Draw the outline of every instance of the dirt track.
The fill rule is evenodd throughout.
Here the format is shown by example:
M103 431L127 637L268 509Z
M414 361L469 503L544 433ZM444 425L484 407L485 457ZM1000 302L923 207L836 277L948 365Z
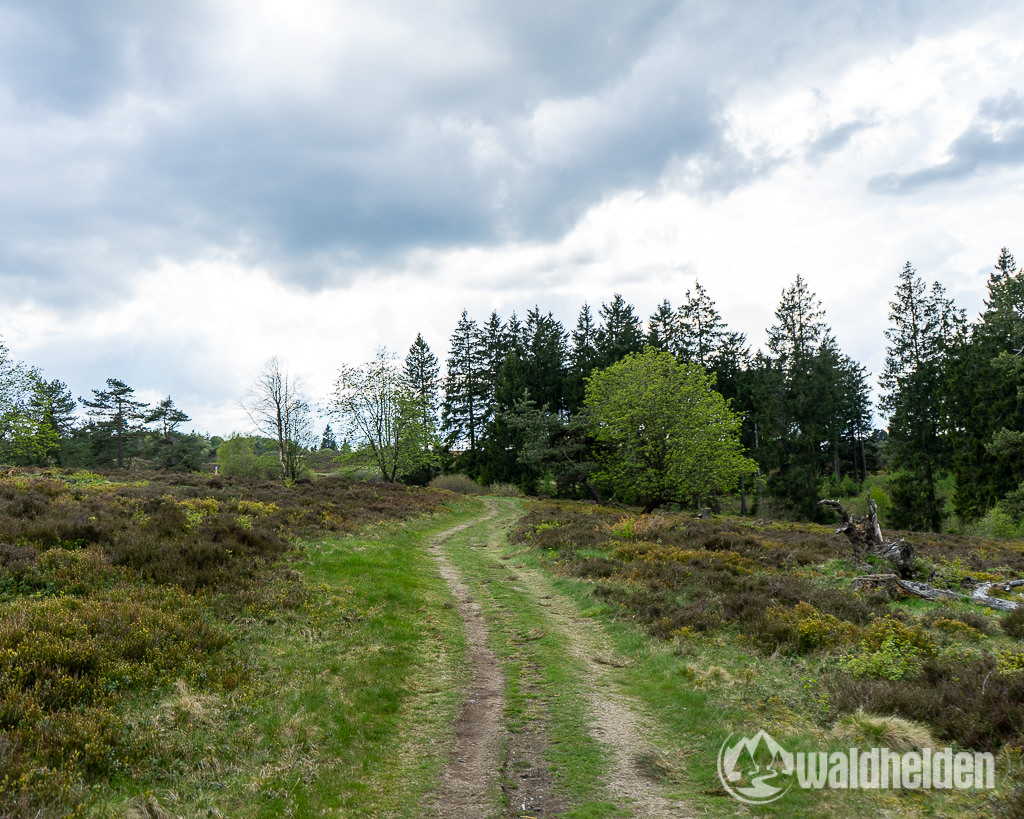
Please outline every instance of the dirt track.
M461 531L479 526L478 547L498 550L505 539L498 517L500 499L487 499L488 512L479 518L441 534L430 547L451 590L466 630L470 679L455 726L456 745L431 815L447 817L528 816L557 816L569 807L557 792L543 752L548 746L542 718L534 721L530 732L511 734L506 730L503 663L488 646L488 630L482 601L475 598L459 571L445 554L441 545ZM581 617L574 603L561 595L542 574L518 565L512 576L516 590L531 596L546 615L545 629L563 636L570 653L586 670L585 678L578 681L591 713L590 734L608 750L611 765L604 798L638 817L681 817L694 815L683 806L665 797L657 783L643 774L639 761L653 751L644 741L645 727L634 703L617 690L614 665L605 637L596 623ZM515 771L525 771L503 801L500 796L502 776L507 780Z

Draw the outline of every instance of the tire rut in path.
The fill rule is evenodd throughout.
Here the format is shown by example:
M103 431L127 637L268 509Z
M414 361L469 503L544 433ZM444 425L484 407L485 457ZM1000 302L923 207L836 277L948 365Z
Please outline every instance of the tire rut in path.
M440 573L456 600L457 609L465 625L470 666L470 679L465 698L455 721L456 748L445 773L441 791L432 809L432 815L455 819L480 819L493 810L498 789L498 763L504 726L504 681L499 660L487 645L488 630L480 607L456 568L441 551L441 543L460 531L495 517L496 511L490 504L487 514L443 533L434 539L429 549L440 566Z

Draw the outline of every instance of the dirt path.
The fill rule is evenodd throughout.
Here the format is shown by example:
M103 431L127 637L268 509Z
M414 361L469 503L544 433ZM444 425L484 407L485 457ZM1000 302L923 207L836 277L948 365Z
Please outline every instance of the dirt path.
M593 716L593 735L610 749L613 760L613 771L607 786L613 801L619 806L632 810L636 816L652 819L687 817L695 815L682 805L665 797L657 783L643 771L645 759L649 768L657 762L657 750L643 739L651 733L638 713L636 704L617 691L614 677L615 669L626 663L608 650L606 639L595 622L582 617L574 604L560 595L542 574L518 565L516 584L525 588L551 612L550 625L566 636L570 653L586 666L588 686L583 690Z
M491 506L485 516L442 533L431 543L430 550L438 562L441 574L456 600L457 608L466 628L468 653L470 660L470 680L466 695L455 722L456 748L445 774L442 791L433 809L434 815L459 819L481 819L492 810L498 785L498 762L504 725L504 681L499 661L487 644L487 627L480 607L463 581L459 572L442 552L441 544L458 532L493 518L497 511Z
M514 805L509 806L510 815L556 816L564 806L551 797L551 780L543 775L546 738L537 734L532 739L507 734L504 722L504 682L500 661L487 645L487 626L483 611L458 570L445 555L440 546L458 532L496 518L498 501L486 499L488 514L439 535L430 548L455 599L466 629L471 672L467 694L455 724L456 750L445 774L442 791L430 813L436 816L479 819L494 814L503 762L507 775L511 761L522 762L518 757L531 756L526 762L536 780L517 784ZM609 651L606 638L597 624L581 616L574 603L557 592L547 577L517 563L509 576L504 563L505 581L534 600L545 614L546 629L564 636L569 653L587 670L578 682L592 715L591 734L609 750L612 762L606 797L620 807L640 817L657 819L693 816L684 806L665 797L657 783L643 773L657 757L657 751L643 740L647 731L634 703L619 693L614 676L619 663ZM481 545L489 549L502 540L495 521ZM541 721L535 731L543 732ZM508 759L501 758L503 748Z

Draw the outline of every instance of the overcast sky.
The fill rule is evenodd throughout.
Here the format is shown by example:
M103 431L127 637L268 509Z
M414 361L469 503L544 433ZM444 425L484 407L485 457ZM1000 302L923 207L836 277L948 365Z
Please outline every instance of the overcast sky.
M403 356L419 331L442 361L462 309L481 322L495 309L505 318L538 305L572 328L584 301L596 309L619 292L646 318L665 297L678 306L698 279L731 327L760 347L783 290L801 274L821 301L841 348L877 376L884 361L888 307L901 269L908 259L926 281L940 281L972 318L980 311L989 272L1003 246L1024 255L1024 5L1018 2L842 1L492 0L196 0L192 2L0 0L0 333L13 355L86 396L115 376L152 402L170 394L200 432L250 431L238 402L270 356L278 356L324 400L341 364L367 361L381 344Z

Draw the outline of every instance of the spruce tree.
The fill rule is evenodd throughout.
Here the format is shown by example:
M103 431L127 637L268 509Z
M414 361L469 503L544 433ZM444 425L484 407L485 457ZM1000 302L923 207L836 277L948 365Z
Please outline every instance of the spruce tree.
M567 371L564 391L566 408L570 414L575 414L582 408L585 395L585 382L598 362L597 337L598 329L594 321L589 305L584 303L580 311L575 329L571 332Z
M723 344L726 333L725 325L713 301L698 281L693 291L687 290L685 303L680 306L678 315L679 339L681 354L685 360L699 364L707 369L712 368Z
M661 351L667 352L677 357L681 357L682 349L679 317L668 299L664 299L658 306L648 321L648 331L646 339L647 344Z
M611 303L604 303L599 313L601 323L596 331L595 344L597 356L595 366L600 369L610 366L631 353L643 351L645 340L641 322L635 313L634 306L627 303L621 295L616 292Z
M436 433L440 366L437 359L420 333L418 333L407 354L404 363L404 374L421 408L421 412L424 428Z
M966 321L964 315L945 294L941 284L934 283L930 291L908 261L901 272L890 308L886 362L880 383L884 391L879 405L889 420L889 450L892 464L898 471L893 480L893 525L903 528L941 530L942 511L935 488L948 456L950 397L946 375L949 355L965 340Z
M445 432L448 446L466 446L471 454L476 451L478 438L481 434L486 417L489 391L485 376L486 362L481 333L478 325L464 310L451 338L444 385L444 398L442 406L442 426Z

